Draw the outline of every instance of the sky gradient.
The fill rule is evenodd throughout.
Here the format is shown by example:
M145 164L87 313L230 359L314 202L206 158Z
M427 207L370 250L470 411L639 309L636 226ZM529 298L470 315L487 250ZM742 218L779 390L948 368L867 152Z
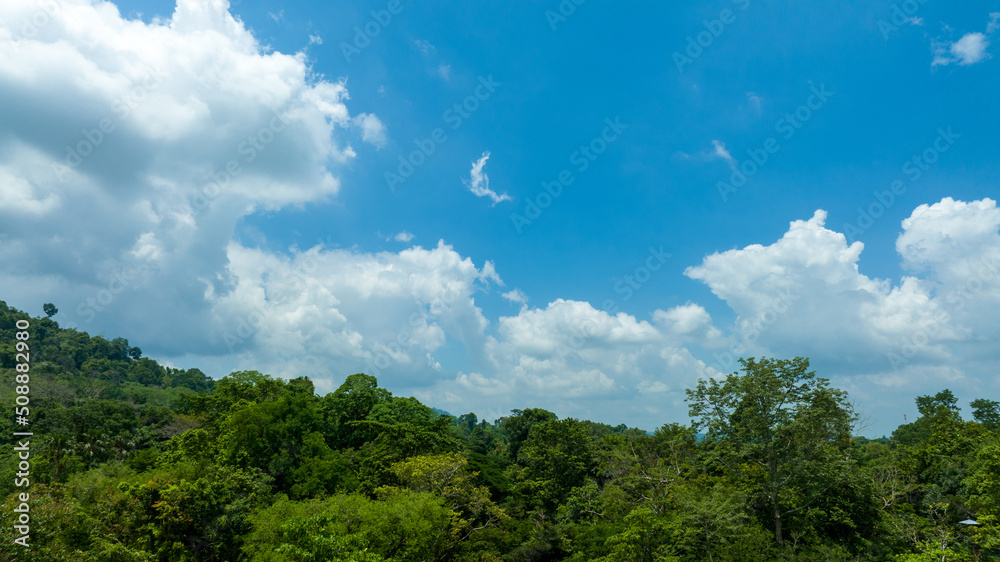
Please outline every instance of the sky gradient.
M814 370L851 394L865 435L881 436L915 415L914 396L951 388L962 402L999 396L1000 260L998 61L1000 10L994 3L844 2L829 5L742 0L631 7L589 0L454 3L412 0L309 2L6 0L0 14L0 299L34 314L53 301L60 325L128 339L147 355L177 367L199 367L215 378L249 367L281 377L310 376L321 393L332 391L352 372L375 374L384 387L448 411L495 419L513 408L544 407L559 415L648 428L688 420L684 392L702 378L735 371L737 356L810 357Z

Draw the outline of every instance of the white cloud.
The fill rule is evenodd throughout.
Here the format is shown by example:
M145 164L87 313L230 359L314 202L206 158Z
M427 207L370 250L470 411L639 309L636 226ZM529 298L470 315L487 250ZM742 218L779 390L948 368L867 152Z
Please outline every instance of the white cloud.
M499 330L504 339L522 354L539 355L549 355L561 349L572 349L584 346L581 341L601 342L606 345L650 343L659 339L659 334L653 326L645 322L638 322L635 318L623 313L613 316L595 309L589 303L559 299L549 304L547 308L523 311L518 316L501 318Z
M888 281L870 278L858 272L858 263L863 247L860 241L848 246L844 235L824 228L826 213L818 210L810 221L793 221L786 235L770 246L753 245L708 256L701 265L686 269L685 275L704 282L739 315L733 333L740 343L752 353L758 350L784 355L788 354L835 358L856 366L887 365L886 353L896 341L911 334L914 326L926 325L946 312L931 296L931 288L921 279L907 277L895 288ZM941 337L954 336L954 330L944 328Z
M712 254L686 274L703 282L736 313L732 325L718 325L703 305L691 302L647 315L610 314L580 300L558 299L534 309L523 290L506 290L493 262L463 256L448 244L377 253L316 247L278 252L233 242L237 224L253 211L324 202L338 194L337 169L356 156L351 143L385 144L385 126L374 114L351 114L346 84L313 79L306 55L269 52L216 1L180 0L171 19L152 23L123 19L111 3L66 0L34 37L24 37L16 24L36 13L37 3L26 0L0 2L0 253L2 297L18 302L51 302L58 296L63 322L97 333L121 334L179 365L199 365L216 374L231 368L257 368L281 376L311 375L322 392L332 390L348 372L368 370L398 393L413 394L431 404L502 415L510 408L541 404L565 416L617 419L647 427L686 418L682 392L699 377L717 374L715 353L733 347L783 356L802 355L843 368L834 372L878 385L967 383L996 363L1000 298L1000 211L993 200L966 202L949 199L918 207L904 223L896 247L908 275L898 280L874 279L860 273L862 246L825 227L825 212L792 224L780 241ZM494 290L521 306L515 315L488 318L476 300ZM489 189L486 152L473 165L466 185L477 196L509 201ZM925 341L898 371L889 367L887 355L923 334ZM720 141L708 157L734 160ZM405 231L390 238L409 244L413 235Z
M666 332L678 337L685 341L692 341L710 347L717 347L722 344L722 332L714 326L710 315L702 306L692 303L688 303L684 305L675 307L667 311L659 310L654 312L653 317L656 324L663 327Z
M805 355L839 365L847 372L891 372L903 366L939 365L996 355L985 343L1000 336L994 317L1000 305L1000 211L990 199L968 203L947 198L934 205L920 205L905 222L896 246L904 266L914 274L894 283L861 275L858 266L863 246L859 241L849 246L844 235L824 228L826 214L819 210L810 221L794 221L782 239L769 246L754 245L708 256L701 265L689 268L684 274L704 282L739 315L731 333L738 354Z
M437 70L438 74L442 79L446 80L450 80L451 76L451 66L444 64L439 65Z
M510 196L505 193L499 195L489 188L489 178L483 169L490 157L490 152L484 152L480 159L472 163L472 168L470 174L470 179L464 183L472 193L479 197L488 197L492 199L494 205L500 202L513 200Z
M990 44L990 38L1000 27L1000 12L990 13L990 20L987 24L985 34L980 32L968 32L955 42L941 41L935 41L933 46L934 58L931 66L945 66L954 63L964 66L976 64L992 57L987 51Z
M435 46L425 40L415 40L414 43L418 50L425 56L436 50Z
M310 34L308 44L311 45L315 44L318 45L322 45L323 41L321 36L317 35Z
M276 23L280 23L284 18L284 13L283 9L276 14L270 11L267 13L267 17Z
M712 140L713 147L712 156L716 158L724 160L731 167L735 167L737 163L730 153L727 149L724 143L718 140Z
M955 60L961 65L970 65L983 61L987 56L986 49L990 43L984 34L980 33L968 33L951 46L951 53L955 56Z
M994 33L1000 29L1000 12L995 12L990 14L991 18L987 26L986 34L990 34Z
M476 404L482 411L491 412L499 406L514 407L537 405L579 417L599 415L601 411L614 411L619 419L636 419L654 413L672 410L683 401L683 390L695 382L698 376L717 374L650 324L623 313L613 315L594 309L589 303L559 299L540 309L524 307L516 316L500 318L496 337L489 336L486 347L494 376L481 373L458 376L451 380L443 380L425 394L467 405ZM532 397L532 403L524 404L525 397Z
M967 372L996 360L996 310L1000 309L1000 211L991 199L969 203L947 200L917 208L905 222L897 246L905 266L914 272L897 283L867 277L858 270L863 246L825 227L825 212L819 211L809 220L791 222L787 233L771 245L753 245L712 255L685 273L703 282L738 315L732 325L720 329L703 306L692 302L652 313L650 322L625 313L609 314L586 302L558 299L541 308L530 308L523 291L511 290L502 297L522 305L519 313L490 322L476 304L476 294L501 281L490 261L478 268L447 246L373 255L315 249L284 258L235 246L230 248L231 275L238 285L214 307L228 318L246 317L246 302L273 309L252 346L254 366L262 363L283 374L312 373L326 381L338 378L327 366L351 367L375 362L381 379L438 406L498 416L515 407L540 406L559 412L561 416L596 417L614 410L616 418L653 427L643 419L684 420L683 391L701 378L735 370L737 365L719 359L735 348L735 355L808 356L860 400L879 405L887 399L872 388L906 387L928 393L944 379L957 387L975 380ZM451 369L445 360L448 340L459 341L476 366L473 370ZM888 358L923 330L927 338L903 364L893 367ZM951 298L954 290L963 290L964 305ZM706 362L690 349L708 349ZM279 359L285 349L294 360Z
M394 253L366 254L318 247L286 257L233 244L228 248L229 264L227 271L234 284L226 294L212 300L214 311L224 322L214 343L223 353L231 346L235 351L252 353L253 361L281 376L309 375L327 384L349 372L368 371L385 377L389 383L421 386L420 377L432 376L440 370L432 354L441 348L449 337L465 344L473 355L483 349L487 324L472 295L491 281L499 281L489 262L480 269L443 243L430 250L417 247Z
M503 298L514 303L526 304L528 302L528 298L526 294L522 291L518 289L514 289L510 291L502 294Z
M354 124L362 130L362 140L369 143L378 148L383 148L387 142L387 129L380 119L374 115L366 113L361 113L354 117Z
M237 222L253 211L325 201L337 195L340 185L334 170L355 156L351 141L378 129L376 116L367 116L361 131L352 127L345 84L315 79L304 53L287 54L268 50L219 1L179 0L171 18L150 23L122 18L114 4L89 0L60 1L33 34L23 35L20 23L38 15L39 3L29 0L6 0L0 4L0 199L0 219L8 236L0 245L0 258L20 266L0 272L0 286L16 288L10 297L37 300L52 292L63 296L63 320L98 333L111 325L128 326L133 338L155 341L161 352L214 353L205 341L221 320L212 302L228 292L233 281L226 273L228 250Z
M955 201L949 197L933 205L920 205L903 224L903 232L897 240L896 248L902 257L904 267L921 274L935 288L933 302L945 311L955 331L963 335L962 341L965 346L979 347L982 338L995 339L1000 336L1000 327L995 320L995 313L1000 307L1000 210L992 199L969 202ZM962 347L963 353L981 355L988 350Z

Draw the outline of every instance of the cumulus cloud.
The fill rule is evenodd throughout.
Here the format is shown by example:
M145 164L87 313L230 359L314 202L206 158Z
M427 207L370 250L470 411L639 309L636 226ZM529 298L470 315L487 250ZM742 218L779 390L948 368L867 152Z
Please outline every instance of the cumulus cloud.
M585 302L557 299L543 308L524 308L515 316L500 318L496 336L487 339L487 351L494 375L481 373L460 374L453 379L444 381L425 394L462 404L477 403L489 414L496 409L498 398L534 396L534 403L576 416L592 415L609 408L625 419L635 419L672 410L683 401L683 390L693 384L699 376L718 375L716 371L694 357L670 336L660 332L651 324L624 313L610 314Z
M122 325L136 326L133 337L158 342L149 349L208 351L207 335L220 324L211 299L227 293L234 283L226 272L235 224L248 213L330 200L340 191L335 169L356 156L351 144L358 132L346 104L348 97L345 84L315 79L304 54L273 52L261 45L222 1L179 0L171 18L147 23L122 17L114 4L93 0L69 0L52 4L13 0L0 3L0 153L0 222L6 235L0 247L0 257L19 266L3 268L0 283L21 293L9 296L37 300L52 292L64 296L67 319L97 332L107 325L109 309ZM379 121L372 115L362 118L361 140L376 141ZM28 30L20 24L33 18L40 24ZM187 303L187 309L178 311L177 302Z
M513 200L510 196L505 193L499 195L489 188L489 176L483 171L485 166L490 157L490 152L484 152L482 156L479 160L473 162L469 180L464 182L469 190L478 197L488 197L492 200L494 205L500 202Z
M523 305L518 313L489 322L477 304L478 294L502 283L491 262L478 267L443 243L430 251L418 248L399 253L363 254L317 248L286 258L236 246L230 249L235 289L215 306L229 318L247 316L257 307L270 313L252 345L254 361L281 356L286 348L293 359L273 362L278 372L326 374L330 366L359 366L431 403L499 417L510 408L537 405L578 417L597 416L611 408L619 419L641 424L645 419L684 419L683 391L702 379L738 369L735 358L748 355L809 356L842 386L872 405L885 402L872 388L918 388L929 393L944 380L957 387L970 381L969 372L996 360L996 312L1000 307L1000 211L993 200L966 202L948 199L919 207L903 222L896 248L909 275L895 281L867 277L858 270L864 246L825 226L826 213L818 210L810 219L793 221L779 241L712 254L684 273L704 283L737 314L731 325L719 326L701 304L691 302L651 313L648 321L622 312L611 314L583 301L557 299L542 307L529 307L522 291L503 292L503 298ZM473 370L449 368L447 341L458 341L476 366Z
M685 272L705 285L734 312L734 322L718 323L700 302L645 314L608 313L580 300L557 299L535 308L523 290L506 290L493 262L462 255L448 244L377 253L333 248L333 243L281 251L234 242L237 223L252 212L325 202L338 194L337 170L356 156L352 143L384 146L387 130L377 115L349 111L346 84L313 79L305 54L270 52L219 1L179 0L171 19L149 23L123 18L113 4L89 0L65 0L30 37L19 26L39 10L32 0L0 2L0 247L0 283L10 300L40 303L59 297L64 322L97 333L126 334L150 353L224 374L229 368L257 368L281 376L310 375L321 391L332 390L348 372L363 371L379 376L385 385L435 404L502 416L509 408L542 405L567 416L619 419L646 427L684 417L683 391L699 378L730 370L725 355L805 355L837 367L836 372L884 388L965 380L996 362L1000 297L1000 211L992 199L968 202L947 199L919 207L903 223L896 247L907 275L897 280L870 278L859 270L864 247L825 227L825 212L792 223L780 240L712 254ZM490 191L486 153L473 164L466 187L496 203L511 197ZM520 306L515 315L487 316L481 304L493 292ZM723 143L714 140L711 157L734 161ZM967 43L952 56L973 60L976 46ZM404 230L390 239L409 244L414 236Z
M1000 308L1000 212L994 200L986 199L966 203L946 198L934 205L921 205L903 223L903 232L897 240L896 248L903 259L904 267L923 276L934 289L933 302L944 310L953 329L960 336L962 354L980 356L991 351L981 347L982 342L1000 337L1000 329L994 319L996 311Z
M309 375L327 384L347 372L367 372L385 378L387 384L421 385L420 377L431 377L441 369L432 355L450 338L469 346L472 355L485 346L484 332L489 323L474 302L474 293L499 280L489 262L480 268L443 243L432 249L416 247L394 253L369 254L318 247L284 256L231 244L228 251L230 264L227 271L235 282L230 291L213 299L213 309L223 318L229 319L215 344L236 353L250 352L255 360L283 376Z
M884 280L872 279L858 272L858 262L864 245L859 242L848 245L844 235L825 228L826 213L818 210L809 221L792 221L788 232L771 246L754 245L707 256L701 265L686 269L685 275L703 282L739 316L733 330L741 350L828 357L841 357L843 361L857 365L871 365L884 360L886 351L894 342L910 333L913 326L927 324L945 312L931 297L930 287L920 279L906 276L897 287Z
M896 245L904 267L914 274L894 282L866 277L857 268L864 245L859 242L848 245L844 234L825 229L826 212L818 211L809 221L794 221L782 239L768 246L754 245L708 256L701 265L689 268L684 274L705 283L739 315L731 331L733 356L766 353L822 358L851 372L898 371L901 367L940 364L962 357L994 355L983 340L1000 334L993 319L1000 302L1000 211L990 199L967 203L947 198L933 205L921 205L904 222Z
M662 327L665 332L687 341L710 347L717 347L723 343L721 330L714 326L711 317L705 308L695 303L688 303L682 306L678 306L666 311L658 310L654 312L653 317L656 324Z

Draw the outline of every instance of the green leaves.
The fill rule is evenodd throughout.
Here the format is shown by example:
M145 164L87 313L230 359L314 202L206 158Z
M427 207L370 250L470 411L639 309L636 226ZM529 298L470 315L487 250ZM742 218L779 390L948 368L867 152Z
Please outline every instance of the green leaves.
M584 425L572 419L549 421L532 427L519 453L518 461L525 467L519 476L518 491L528 497L528 502L553 513L557 505L561 503L572 488L583 485L587 477L593 472L594 464L589 444L589 433Z
M320 399L308 377L285 381L254 371L238 371L214 383L199 371L164 368L121 339L93 338L38 318L38 404L32 460L32 534L34 559L58 561L113 560L172 562L204 560L399 562L432 560L463 562L550 560L658 561L885 560L987 560L1000 546L1000 402L983 398L971 402L974 422L961 420L957 398L949 390L916 398L923 417L897 430L893 439L869 441L851 436L855 417L845 394L811 371L807 360L743 359L742 373L701 381L687 393L693 425L666 424L653 432L558 417L545 409L516 410L493 425L472 413L455 418L441 415L414 398L396 397L366 374L351 375L337 390ZM11 488L18 461L8 442L0 459L0 486ZM0 303L0 331L24 315ZM18 498L7 494L0 522L10 527ZM30 559L9 545L0 545L0 560ZM962 519L977 519L978 527L958 525ZM0 364L8 361L0 343Z
M696 389L686 391L695 428L708 430L706 439L726 473L751 485L766 503L777 543L783 543L783 517L794 514L820 498L824 492L838 481L840 473L850 470L850 459L839 454L849 442L855 417L844 392L829 388L827 379L818 378L809 368L808 359L779 360L750 358L741 360L744 376L734 373L721 382L714 380L700 380ZM742 465L748 465L758 470L745 470Z

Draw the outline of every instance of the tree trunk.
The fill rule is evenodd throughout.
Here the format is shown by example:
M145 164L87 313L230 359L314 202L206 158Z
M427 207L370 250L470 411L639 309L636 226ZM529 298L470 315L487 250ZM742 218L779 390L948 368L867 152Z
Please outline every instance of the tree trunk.
M776 492L772 492L772 505L773 511L776 543L780 546L783 542L781 515Z

